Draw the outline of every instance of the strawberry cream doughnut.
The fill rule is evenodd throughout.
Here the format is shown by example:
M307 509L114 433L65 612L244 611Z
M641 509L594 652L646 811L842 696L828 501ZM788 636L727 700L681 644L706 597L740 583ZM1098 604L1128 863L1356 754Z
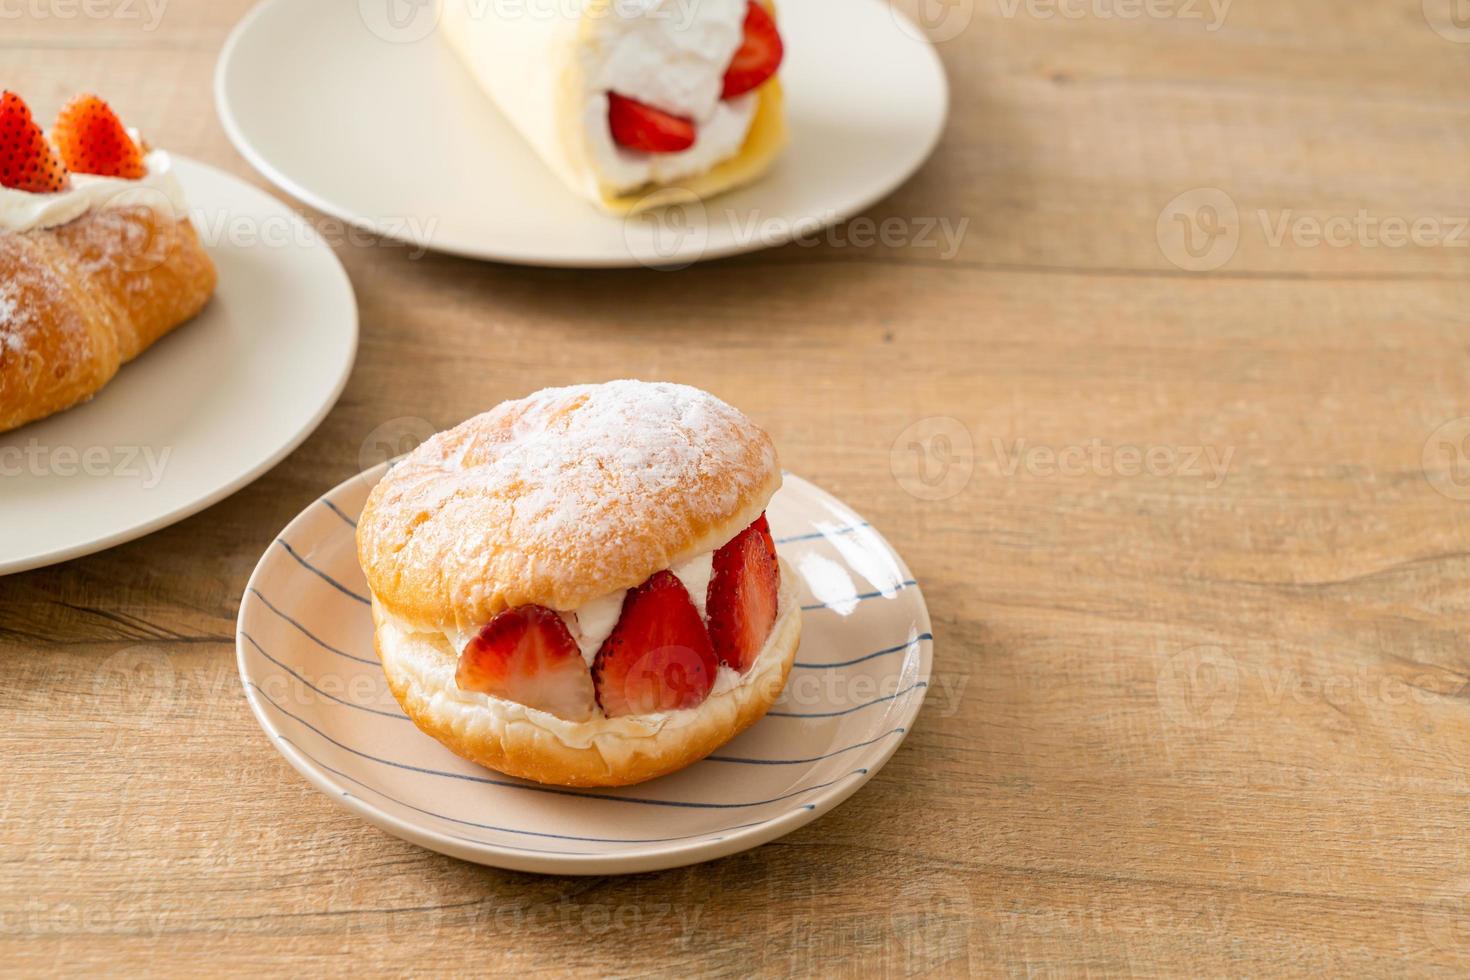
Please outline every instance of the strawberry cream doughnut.
M392 692L418 727L465 758L507 774L567 786L625 786L677 770L707 755L763 716L784 687L799 642L800 616L793 576L777 555L763 512L782 479L769 436L741 413L706 392L675 384L617 381L549 390L503 404L427 441L388 472L369 497L358 525L358 555L372 593L376 646Z

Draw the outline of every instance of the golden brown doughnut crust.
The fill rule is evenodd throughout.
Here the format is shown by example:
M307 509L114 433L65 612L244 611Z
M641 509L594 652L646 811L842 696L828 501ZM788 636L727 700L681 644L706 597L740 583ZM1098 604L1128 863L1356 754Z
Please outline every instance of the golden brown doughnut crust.
M465 759L507 774L561 786L621 786L641 782L681 769L711 753L763 717L783 690L800 641L801 615L793 572L783 564L778 618L763 650L737 687L714 693L699 708L677 713L679 722L660 725L646 715L574 724L509 703L481 696L452 690L457 657L444 636L436 632L413 632L386 616L378 603L374 602L375 642L391 691L417 727Z
M118 369L167 333L199 313L216 287L216 271L189 221L140 207L95 209L57 228L16 233L0 231L0 431L6 431L88 400L111 380Z
M540 391L526 398L502 404L428 440L391 469L369 495L357 531L359 559L375 597L391 615L424 629L465 629L483 624L505 608L528 604L569 611L616 590L636 586L658 571L720 546L758 517L780 484L780 470L770 437L741 413L708 393L677 384L618 381Z

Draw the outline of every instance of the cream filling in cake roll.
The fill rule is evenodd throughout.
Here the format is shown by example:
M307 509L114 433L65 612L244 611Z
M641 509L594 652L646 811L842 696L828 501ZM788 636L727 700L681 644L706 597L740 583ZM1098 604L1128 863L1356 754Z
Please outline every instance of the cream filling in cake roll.
M442 25L451 45L502 113L564 182L605 209L619 213L638 209L656 188L680 188L701 199L757 178L770 164L784 141L780 88L775 78L749 93L726 100L721 98L723 77L741 43L748 0L444 0ZM690 148L669 154L628 150L614 142L609 121L609 96L612 92L695 122L696 139Z

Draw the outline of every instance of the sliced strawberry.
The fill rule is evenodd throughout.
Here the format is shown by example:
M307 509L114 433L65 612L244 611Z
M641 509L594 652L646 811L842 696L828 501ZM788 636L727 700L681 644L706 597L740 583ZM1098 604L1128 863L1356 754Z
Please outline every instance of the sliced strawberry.
M609 92L609 120L613 139L624 148L651 153L672 153L688 149L694 144L696 137L695 125L692 120L665 112L616 93Z
M703 703L712 686L719 667L705 625L681 581L669 571L661 571L627 594L619 621L599 651L591 670L599 703L608 717L691 708Z
M560 615L542 606L528 605L505 610L493 618L466 647L460 658L455 681L461 689L489 694L547 712L569 721L585 721L592 717L595 701L591 679L583 657Z
M84 94L76 97L62 109L50 133L65 164L72 172L137 180L147 175L142 150L134 141L107 103L94 95Z
M66 168L33 118L30 109L19 96L5 90L0 96L0 186L35 193L52 193L69 189L70 183Z
M780 574L775 548L766 519L763 515L715 553L708 593L707 608L712 644L720 662L742 672L748 670L764 646L777 617Z
M724 76L722 98L729 99L755 89L773 76L783 60L784 47L773 16L761 3L751 0L743 26L744 32L742 42Z

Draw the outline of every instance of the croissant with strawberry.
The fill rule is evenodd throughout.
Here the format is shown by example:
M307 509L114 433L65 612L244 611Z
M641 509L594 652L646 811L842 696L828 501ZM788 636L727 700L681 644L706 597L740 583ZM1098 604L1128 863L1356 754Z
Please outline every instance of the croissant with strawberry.
M776 75L785 53L773 10L766 0L593 0L568 6L559 0L527 0L510 6L475 0L444 0L441 23L455 51L499 109L560 179L610 213L630 213L671 199L658 191L677 190L676 197L703 199L755 180L769 168L786 140L782 95Z
M702 758L762 717L782 691L798 646L801 618L793 577L778 556L764 512L782 476L768 435L737 410L703 391L675 384L617 381L547 390L505 403L427 441L389 470L370 495L357 526L358 556L371 590L376 645L391 691L418 727L469 760L512 775L565 786L624 786L669 773Z
M0 93L0 433L48 416L91 398L108 383L122 366L202 309L214 291L217 273L187 217L184 199L167 154L150 149L125 128L107 104L93 95L80 95L62 109L48 137L18 94Z

